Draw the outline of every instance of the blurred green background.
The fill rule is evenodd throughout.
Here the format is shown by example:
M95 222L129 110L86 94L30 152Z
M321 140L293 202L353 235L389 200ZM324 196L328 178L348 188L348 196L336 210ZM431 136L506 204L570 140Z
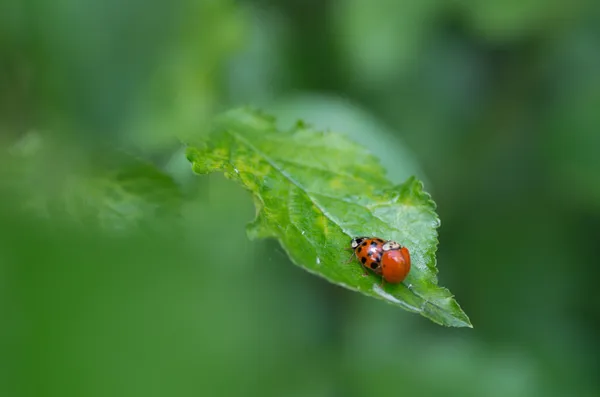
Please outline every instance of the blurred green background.
M280 1L178 0L174 1L6 0L0 3L0 127L2 194L0 217L0 396L394 396L600 396L600 303L598 246L600 227L600 5L590 0L423 1L298 0ZM300 117L317 127L345 133L377 154L396 183L415 173L434 196L442 222L438 259L440 284L450 289L471 319L475 329L445 329L423 318L328 283L294 266L274 241L247 241L245 225L255 214L248 192L220 176L194 177L183 156L179 142L204 134L211 117L219 111L245 104L261 107L276 115L283 129ZM80 221L106 202L89 198L100 191L88 176L104 172L96 160L108 146L122 149L158 166L176 180L176 188L164 180L164 189L181 189L182 216L175 225L152 219L150 231L115 234ZM109 221L131 215L132 208L112 206ZM24 202L45 217L19 211Z

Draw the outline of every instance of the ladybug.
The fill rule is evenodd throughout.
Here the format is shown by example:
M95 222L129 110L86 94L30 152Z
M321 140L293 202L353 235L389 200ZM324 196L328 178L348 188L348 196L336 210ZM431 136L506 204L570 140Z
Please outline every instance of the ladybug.
M352 239L351 244L351 248L354 252L354 254L364 268L372 271L376 274L382 276L382 286L385 280L389 283L396 284L402 282L406 277L410 270L411 264L410 254L407 248L394 241L384 241L383 239L375 237L357 237Z

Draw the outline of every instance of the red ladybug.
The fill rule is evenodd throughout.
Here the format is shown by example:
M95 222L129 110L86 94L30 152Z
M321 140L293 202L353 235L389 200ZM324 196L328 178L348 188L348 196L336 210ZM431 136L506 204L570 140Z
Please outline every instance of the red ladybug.
M363 267L372 271L377 274L382 276L382 286L384 281L394 284L402 282L406 277L410 270L411 264L410 254L407 248L394 241L384 241L383 239L375 237L358 237L351 240L351 247L356 257L361 263Z

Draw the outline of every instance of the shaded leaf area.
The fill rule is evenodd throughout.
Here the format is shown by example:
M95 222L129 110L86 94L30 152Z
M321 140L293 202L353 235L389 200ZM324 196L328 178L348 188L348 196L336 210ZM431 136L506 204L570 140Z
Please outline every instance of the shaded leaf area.
M76 223L86 226L115 231L128 231L138 228L159 229L179 216L182 200L180 189L173 179L154 165L123 151L106 148L96 148L93 153L87 152L83 157L67 146L45 141L38 133L30 133L8 149L3 161L4 174L2 190L16 196L25 211L42 216L65 216ZM169 222L156 222L164 220Z
M418 180L412 177L400 185L393 185L385 176L385 172L376 158L359 145L340 134L319 132L299 122L291 131L278 131L273 118L249 109L235 109L218 117L209 140L189 146L187 155L195 172L201 174L220 171L252 192L257 209L257 217L248 227L249 236L257 238L276 237L295 264L336 284L391 303L411 312L418 313L439 324L458 327L471 326L470 321L448 290L437 285L435 252L438 241L436 230L440 222L435 210L435 205ZM352 237L363 235L395 240L408 247L412 257L412 269L404 282L396 285L387 284L382 288L378 277L374 275L364 276L361 267L356 263L346 263L351 255L346 250Z

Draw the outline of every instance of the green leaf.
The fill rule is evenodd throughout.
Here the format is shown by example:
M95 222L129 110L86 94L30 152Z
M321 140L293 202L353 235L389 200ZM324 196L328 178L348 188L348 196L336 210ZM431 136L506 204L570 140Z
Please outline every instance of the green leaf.
M160 230L178 216L182 202L181 191L173 179L152 164L122 151L97 147L91 152L81 153L81 149L46 141L37 133L31 133L10 148L3 169L8 170L2 184L2 190L16 194L22 207L37 215L68 218L75 222L108 230L129 231L140 228Z
M439 324L460 327L471 327L470 321L448 290L437 285L435 252L438 241L436 228L441 224L435 212L435 204L423 189L421 182L412 177L402 184L395 186L386 179L384 170L376 159L363 148L339 134L315 131L300 123L291 131L277 131L273 118L248 109L235 109L216 119L214 130L207 141L188 147L187 156L195 173L203 174L219 171L241 184L253 194L257 210L257 217L248 227L249 236L253 238L276 237L295 264L336 284L391 303L411 312L418 313ZM351 253L343 248L349 247L350 239L357 236L374 236L395 240L408 247L412 258L412 269L402 284L380 286L380 280L376 275L363 276L363 271L357 262L347 263Z
M142 228L158 230L167 226L171 220L178 217L181 206L181 192L172 178L150 163L125 153L118 151L105 153L101 158L96 158L91 168L81 174L71 175L64 187L62 198L66 209L75 219L89 220L103 228L110 230L133 230L132 228Z

